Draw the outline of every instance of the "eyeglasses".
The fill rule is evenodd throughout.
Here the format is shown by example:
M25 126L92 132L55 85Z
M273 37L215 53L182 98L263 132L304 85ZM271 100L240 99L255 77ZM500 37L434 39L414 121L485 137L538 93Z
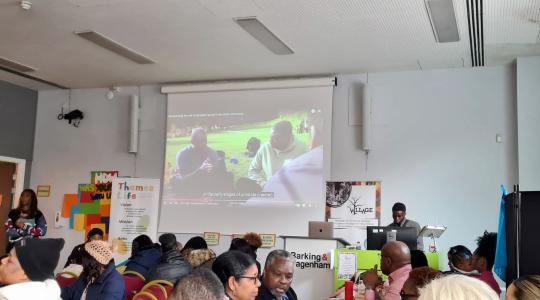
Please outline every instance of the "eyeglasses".
M256 285L258 280L259 282L260 280L261 279L257 276L240 276L240 278L244 278L252 280L254 285Z
M403 290L401 290L400 293L401 299L404 300L411 298L417 298L420 296L417 294L408 294Z

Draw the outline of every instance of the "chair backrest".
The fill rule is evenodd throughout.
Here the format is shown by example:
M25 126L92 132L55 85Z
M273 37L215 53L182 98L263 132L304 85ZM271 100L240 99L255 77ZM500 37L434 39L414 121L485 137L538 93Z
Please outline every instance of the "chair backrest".
M158 284L153 284L142 291L147 292L151 294L157 298L159 300L166 300L168 297L167 293L165 289L162 285Z
M58 273L55 277L55 279L60 287L63 288L68 286L74 283L78 278L76 275L70 272L60 272L62 273Z
M143 291L141 292L140 292L133 297L133 300L159 300L159 299L155 297L155 296L148 292Z
M144 280L143 280L139 277L135 275L131 275L127 274L128 275L123 275L123 277L125 285L125 292L126 300L132 300L135 294L139 293L142 289L144 285Z

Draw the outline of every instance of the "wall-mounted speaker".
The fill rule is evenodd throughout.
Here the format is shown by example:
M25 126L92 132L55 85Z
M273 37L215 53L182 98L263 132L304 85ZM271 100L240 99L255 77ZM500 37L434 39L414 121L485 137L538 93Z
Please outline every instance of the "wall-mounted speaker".
M363 151L369 151L371 147L371 137L370 139L371 131L371 104L372 100L370 88L367 84L364 84L362 91L362 116L361 120L362 132L362 143L361 143Z
M130 126L129 143L129 147L128 152L133 153L137 153L138 149L139 124L139 95L131 95L129 99Z

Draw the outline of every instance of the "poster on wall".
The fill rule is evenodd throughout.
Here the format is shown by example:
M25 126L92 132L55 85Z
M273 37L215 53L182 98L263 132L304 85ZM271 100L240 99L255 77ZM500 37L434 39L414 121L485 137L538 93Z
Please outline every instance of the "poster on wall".
M334 237L339 237L344 239L353 245L359 246L365 249L366 231L366 226L378 226L380 218L380 205L381 185L381 181L342 181L338 182L326 182L326 219L330 222L334 222Z
M113 246L114 261L118 264L128 259L131 253L131 244L134 238L142 234L148 235L152 240L156 240L157 236L157 232L160 186L160 179L135 178L114 178L112 182L111 209L110 215L109 236Z

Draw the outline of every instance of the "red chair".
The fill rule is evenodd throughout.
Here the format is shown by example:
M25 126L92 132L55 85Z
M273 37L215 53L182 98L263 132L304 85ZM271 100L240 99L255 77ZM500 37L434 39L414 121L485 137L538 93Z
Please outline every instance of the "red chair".
M140 292L133 297L133 300L158 300L155 296L147 292L143 291L141 292Z
M134 296L135 295L141 291L144 285L144 280L143 278L136 275L124 274L123 277L125 285L125 294L126 300L132 300Z
M78 278L79 277L75 274L70 272L65 271L67 272L62 272L57 274L55 277L55 279L60 287L63 288L68 286L74 283Z
M153 280L145 285L142 289L142 291L148 292L154 296L159 300L166 300L171 293L172 293L173 285L171 282L164 280Z

